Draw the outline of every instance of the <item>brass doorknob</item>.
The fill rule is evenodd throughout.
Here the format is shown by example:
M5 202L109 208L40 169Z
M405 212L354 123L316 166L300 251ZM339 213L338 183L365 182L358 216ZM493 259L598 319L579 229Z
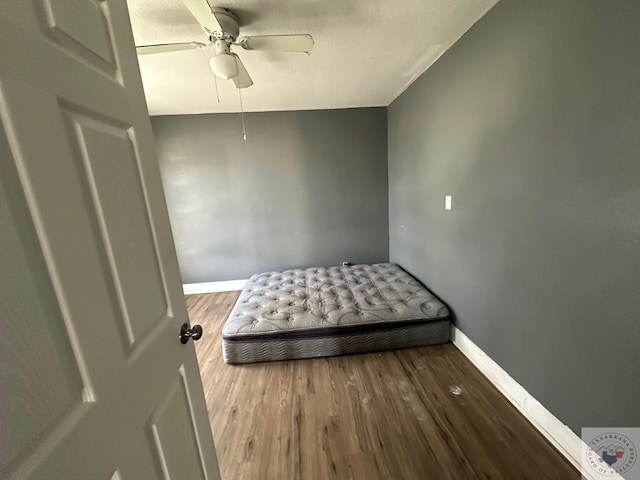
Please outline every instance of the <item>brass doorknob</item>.
M188 323L184 323L181 328L180 333L179 339L182 344L186 344L191 337L195 341L199 340L202 336L203 331L201 325L194 325L191 329Z

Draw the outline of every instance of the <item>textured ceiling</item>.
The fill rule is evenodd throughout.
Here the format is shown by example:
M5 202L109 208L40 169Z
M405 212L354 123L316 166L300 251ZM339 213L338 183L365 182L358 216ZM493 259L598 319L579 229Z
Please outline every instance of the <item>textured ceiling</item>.
M388 105L465 32L495 4L496 0L217 0L210 0L211 5L229 8L239 17L240 36L288 33L309 33L314 37L315 47L311 54L247 51L235 48L254 81L254 85L241 91L244 111L309 110ZM138 57L150 115L231 112L240 111L240 99L232 81L218 80L220 103L216 101L214 78L207 64L213 49L204 49L142 56ZM181 0L128 0L136 45L193 41L207 42L206 37Z

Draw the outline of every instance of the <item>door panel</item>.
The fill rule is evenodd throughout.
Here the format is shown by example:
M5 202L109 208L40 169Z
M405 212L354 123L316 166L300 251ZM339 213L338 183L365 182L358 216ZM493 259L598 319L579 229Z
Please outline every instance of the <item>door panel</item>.
M42 4L43 10L46 15L50 28L71 39L79 46L92 52L108 62L113 63L113 56L110 38L110 30L107 24L107 20L101 7L106 6L106 2L90 0L75 0L63 2L44 0Z
M7 81L0 84L0 108L16 167L43 254L48 268L47 273L54 287L85 386L89 397L94 398L105 394L109 385L117 382L118 375L111 366L120 360L113 355L122 350L120 346L114 353L113 345L119 346L120 341L113 327L118 308L107 270L108 261L100 242L97 219L91 216L92 211L88 207L83 180L75 164L64 123L64 119L58 98L43 90ZM38 132L37 142L33 140L33 132ZM46 157L50 151L52 158Z
M193 345L178 342L179 326L188 321L158 166L156 161L126 6L123 0L55 2L51 0L5 0L0 8L0 263L0 428L0 477L11 479L116 479L195 478L220 479Z
M150 425L156 448L157 458L165 479L187 478L196 480L203 478L203 472L196 434L193 427L186 386L181 375L170 389L165 399L153 415ZM181 438L186 439L189 448L184 448L184 444L179 443ZM181 430L180 434L176 435L174 429L177 425Z
M133 143L132 126L118 126L80 114L66 110L70 123L70 128L79 166L90 190L112 271L129 345L141 339L144 333L159 321L167 317L167 305L159 262L147 210L147 203Z
M0 224L2 228L0 239L0 273L0 318L14 318L15 322L3 324L0 333L0 383L3 387L0 402L0 465L10 466L22 457L29 446L49 433L83 401L83 384L52 284L48 278L46 265L29 216L26 202L19 187L19 180L13 164L9 160L11 153L0 122L0 192ZM0 477L5 478L6 469L0 469ZM6 395L10 391L17 395Z
M81 0L74 0L62 2L53 0L40 0L36 13L43 33L56 42L60 46L79 56L87 62L110 76L114 77L117 70L113 47L111 40L112 34L109 24L109 6L107 1Z

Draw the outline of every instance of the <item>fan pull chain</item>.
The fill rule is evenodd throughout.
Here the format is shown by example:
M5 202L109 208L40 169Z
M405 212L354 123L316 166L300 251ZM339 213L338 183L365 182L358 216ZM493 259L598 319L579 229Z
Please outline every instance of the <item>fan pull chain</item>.
M246 141L247 138L245 124L243 106L242 99L241 90L242 89L238 88L239 97L241 112L241 116L243 132L243 139Z
M215 89L217 103L220 103L218 88L217 79L216 75L213 75L214 79Z

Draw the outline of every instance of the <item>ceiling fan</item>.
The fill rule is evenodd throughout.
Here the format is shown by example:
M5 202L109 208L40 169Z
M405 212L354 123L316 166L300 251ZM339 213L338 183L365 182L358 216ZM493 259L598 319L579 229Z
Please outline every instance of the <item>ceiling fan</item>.
M228 80L232 78L237 88L246 88L252 86L253 82L238 55L231 51L231 46L238 46L246 50L262 50L269 51L310 53L314 44L313 38L309 34L291 35L272 35L248 36L239 38L239 27L237 18L229 9L218 7L211 7L206 0L181 0L200 24L208 37L208 43L204 43L195 41L191 42L137 46L138 55L152 54L203 48L215 47L215 54L210 60L210 67L215 76Z

